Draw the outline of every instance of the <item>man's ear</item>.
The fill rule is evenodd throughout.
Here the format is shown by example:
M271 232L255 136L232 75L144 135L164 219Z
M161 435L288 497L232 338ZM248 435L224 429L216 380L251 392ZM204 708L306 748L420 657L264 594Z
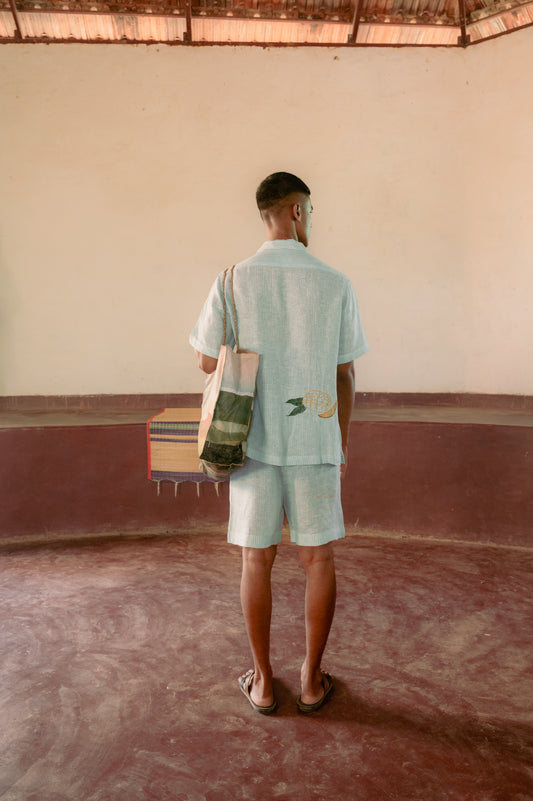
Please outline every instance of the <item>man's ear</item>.
M301 218L301 203L297 202L293 204L292 209L293 215L293 219L298 220L302 219Z

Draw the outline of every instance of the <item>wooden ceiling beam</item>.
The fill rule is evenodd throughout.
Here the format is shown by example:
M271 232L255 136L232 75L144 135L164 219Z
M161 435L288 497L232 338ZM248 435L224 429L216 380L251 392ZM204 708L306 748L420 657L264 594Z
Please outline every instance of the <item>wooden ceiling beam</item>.
M186 30L184 34L184 41L188 43L192 43L193 39L192 34L192 4L191 0L186 0L185 6L186 26Z
M9 0L11 12L14 19L15 27L15 39L20 41L24 39L21 26L20 21L16 7L15 0Z
M465 0L458 0L461 33L458 39L458 44L461 46L466 48L470 43L470 37L467 33L466 22L466 15Z
M348 44L355 45L357 40L357 37L361 19L362 13L363 4L363 0L356 0L356 4L352 24L352 29L350 34L348 38Z

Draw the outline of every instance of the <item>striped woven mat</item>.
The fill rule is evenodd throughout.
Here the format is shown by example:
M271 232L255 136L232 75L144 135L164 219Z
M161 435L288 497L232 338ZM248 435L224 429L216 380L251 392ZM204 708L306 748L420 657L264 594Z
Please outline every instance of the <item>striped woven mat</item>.
M168 408L150 418L147 425L148 478L158 484L158 495L161 481L169 481L175 483L175 493L179 484L183 482L195 482L199 493L199 484L205 482L214 483L212 479L202 473L199 466L198 449L198 430L201 413L199 408Z

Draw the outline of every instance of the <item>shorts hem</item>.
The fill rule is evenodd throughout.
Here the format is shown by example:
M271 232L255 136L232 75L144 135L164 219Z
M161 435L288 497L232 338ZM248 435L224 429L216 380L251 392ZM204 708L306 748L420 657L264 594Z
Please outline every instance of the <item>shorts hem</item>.
M290 533L290 542L299 546L310 547L316 547L345 538L345 531L344 530L334 533L330 531L322 534L316 534L305 536L300 536ZM263 549L280 544L282 540L282 536L276 537L272 537L270 541L265 541L265 538L255 536L237 535L227 535L227 543L243 547Z
M334 541L345 538L345 531L344 530L333 533L330 531L320 534L316 534L305 536L300 536L291 532L290 538L292 543L306 547L316 547L327 544Z
M271 541L267 542L265 537L228 534L227 539L227 543L243 547L261 549L269 548L273 545L278 545L281 541L282 537L272 537Z

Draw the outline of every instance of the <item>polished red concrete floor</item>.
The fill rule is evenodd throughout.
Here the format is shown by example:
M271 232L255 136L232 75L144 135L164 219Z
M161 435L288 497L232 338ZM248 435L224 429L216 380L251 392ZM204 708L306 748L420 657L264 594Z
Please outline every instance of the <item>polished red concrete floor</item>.
M171 538L127 539L1 551L1 713L0 800L5 801L236 801L329 801L336 798L357 801L522 801L533 799L533 605L531 589L533 550L352 534L336 548L340 602L324 663L336 678L336 693L323 709L306 718L297 712L295 702L304 637L301 613L304 585L295 548L282 544L274 570L273 655L280 709L271 719L255 714L237 688L236 676L250 666L238 599L240 551L225 544L223 530L199 530Z

